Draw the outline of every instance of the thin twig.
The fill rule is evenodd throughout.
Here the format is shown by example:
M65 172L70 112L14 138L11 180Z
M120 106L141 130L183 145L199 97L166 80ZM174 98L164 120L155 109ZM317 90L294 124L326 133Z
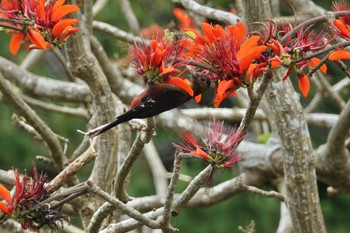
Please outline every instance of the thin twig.
M69 81L74 82L75 80L75 78L68 66L67 63L66 59L65 58L62 54L58 48L55 48L51 50L59 61L60 63L63 67L67 76Z
M136 35L139 33L139 29L140 29L139 23L135 14L133 11L131 6L129 0L120 0L120 8L124 15L125 15L125 19L126 19L129 26L130 31L135 35Z
M168 186L166 174L167 172L163 164L153 140L152 140L144 146L143 151L146 159L150 167L151 172L153 176L153 182L155 187L156 193L156 194L160 195L164 195L167 191L167 186Z
M29 105L40 108L45 111L58 113L70 116L78 117L84 119L84 120L88 120L88 115L87 111L83 108L79 107L78 108L74 108L63 106L61 106L49 103L35 99L25 95L22 95L23 100L29 104Z
M97 0L94 5L92 9L93 13L93 16L95 16L107 5L108 1L109 0Z
M266 197L271 198L275 198L282 202L284 202L286 198L285 195L279 193L275 191L266 191L253 186L248 185L241 182L241 188L252 193L260 195Z
M340 60L336 61L334 61L341 69L346 75L350 80L350 70L348 66L344 64L344 62Z
M176 186L180 173L181 163L181 157L176 151L174 158L174 165L172 178L171 178L169 186L167 190L166 197L164 205L164 210L163 217L162 228L166 230L171 228L170 223L171 218L172 214L171 213Z
M106 202L102 205L101 205L93 215L87 228L87 232L90 233L97 233L99 230L101 226L103 221L112 211L116 209L116 207L110 203L108 202Z
M93 23L93 28L100 30L104 32L108 33L117 39L120 40L131 43L145 43L146 40L142 38L126 32L118 28L106 23L99 21L94 20Z
M253 119L260 102L263 95L272 76L271 69L267 69L267 71L266 71L261 79L257 89L254 93L252 89L250 90L248 89L250 100L248 108L240 124L239 128L242 133L245 134L250 124ZM243 136L242 139L243 141Z
M123 162L118 172L117 179L115 183L115 194L118 199L123 201L128 201L129 198L126 192L125 188L125 182L127 177L130 172L132 167L139 156L142 150L144 145L150 141L153 135L154 129L154 125L155 123L153 118L148 118L143 130L138 133L130 150L129 153Z
M132 218L149 227L154 229L159 228L159 224L156 222L148 218L138 211L128 206L119 200L115 198L106 192L104 191L93 183L89 181L88 182L91 192L95 193L106 201L110 203L118 209L120 210Z
M173 214L179 213L179 212L185 205L197 192L201 188L205 182L212 168L211 166L208 166L196 176L183 192L176 199L173 204ZM126 232L136 228L142 224L140 222L133 219L128 219L115 224L111 224L105 229L99 232L101 233L114 232ZM144 216L150 219L155 219L163 214L164 208L160 206L160 208L151 211L144 214Z

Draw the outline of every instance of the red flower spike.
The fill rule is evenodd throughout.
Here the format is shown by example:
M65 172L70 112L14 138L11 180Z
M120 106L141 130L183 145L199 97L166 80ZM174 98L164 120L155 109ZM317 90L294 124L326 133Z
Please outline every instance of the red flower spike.
M149 80L153 82L157 82L161 83L170 78L176 74L181 78L183 77L184 73L179 73L182 71L177 67L182 67L187 61L183 57L184 54L189 43L182 41L176 36L170 37L166 37L164 33L160 35L157 38L150 41L149 46L145 44L135 45L131 50L131 56L134 61L134 64L137 71L145 80ZM189 91L189 89L183 85L180 84L184 89Z
M333 61L336 60L350 60L350 52L349 52L345 50L340 50L332 52L328 58L328 59Z
M242 139L242 133L234 128L225 128L223 122L219 122L214 119L204 131L204 134L202 134L199 141L196 140L196 136L192 133L187 131L182 134L183 142L179 145L173 144L176 148L183 152L188 152L201 158L206 160L212 164L213 168L230 168L233 164L238 162L242 157L238 153L236 149L239 143Z
M310 81L307 75L303 74L299 75L298 76L298 81L299 89L301 90L302 94L305 98L307 97L310 89Z
M236 89L247 84L246 80L248 76L251 81L255 81L258 75L263 71L262 67L254 65L251 69L250 66L253 64L259 64L263 61L262 52L267 49L267 45L261 45L261 36L253 36L247 39L246 40L247 29L241 22L224 28L219 25L213 26L207 23L203 23L201 26L204 35L194 30L189 30L191 39L188 49L192 56L186 54L186 58L189 60L194 60L198 63L202 64L208 68L208 74L209 78L217 83L221 83L217 86L216 95L214 98L214 105L218 107L222 100L233 94ZM248 68L250 73L247 74ZM230 87L226 87L227 83ZM226 82L232 80L230 83Z

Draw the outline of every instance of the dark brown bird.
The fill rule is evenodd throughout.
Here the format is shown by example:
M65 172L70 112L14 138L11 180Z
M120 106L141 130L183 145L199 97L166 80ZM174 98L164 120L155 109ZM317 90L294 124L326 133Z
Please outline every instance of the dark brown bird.
M194 97L187 93L184 89L172 84L162 83L154 83L148 82L144 91L138 96L133 100L130 106L130 110L119 116L112 122L97 128L88 132L86 135L91 137L96 136L118 125L118 124L126 122L132 119L140 119L152 117L166 111L170 110L179 106L202 93L207 90L210 86L210 82L209 78L205 75L192 72L191 75L191 83L190 85L194 93Z

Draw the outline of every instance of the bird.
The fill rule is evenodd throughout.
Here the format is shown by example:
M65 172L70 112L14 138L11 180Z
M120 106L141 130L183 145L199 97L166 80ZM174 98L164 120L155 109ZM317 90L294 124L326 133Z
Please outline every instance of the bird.
M91 137L97 136L122 123L126 122L132 119L140 119L152 117L177 107L206 91L210 86L210 79L204 74L191 71L191 80L190 85L193 91L193 97L186 91L184 89L173 84L148 81L146 84L145 90L132 101L129 110L123 114L117 117L115 121L106 124L89 131L84 135Z

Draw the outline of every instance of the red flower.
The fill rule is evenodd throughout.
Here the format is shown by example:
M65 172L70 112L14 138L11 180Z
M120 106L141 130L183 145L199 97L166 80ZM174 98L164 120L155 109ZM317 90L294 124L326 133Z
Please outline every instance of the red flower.
M214 99L214 106L218 107L223 99L227 98L231 94L235 95L235 90L242 86L252 84L260 73L264 71L263 67L257 65L253 60L260 58L261 54L267 47L264 45L260 45L260 36L252 36L247 39L247 30L243 23L239 23L223 28L219 25L213 26L204 22L201 26L203 31L203 35L195 30L188 30L187 33L193 40L189 47L191 53L187 54L188 59L192 59L210 68L208 75L216 84L216 93Z
M136 45L132 48L131 53L137 71L146 81L173 84L183 89L193 97L194 93L187 80L182 76L186 73L177 68L185 66L185 61L182 57L186 51L187 43L183 40L179 39L175 34L170 39L164 35L159 35L157 39L151 40L148 47L146 44Z
M182 136L184 141L179 145L174 144L178 149L186 153L190 153L211 163L214 168L230 168L234 163L238 162L241 158L236 149L239 141L241 141L242 137L242 133L234 128L225 128L223 122L219 122L214 119L205 130L204 134L198 141L196 135L190 132L184 132Z
M47 176L45 175L39 175L35 166L33 168L33 178L29 178L26 173L21 180L20 178L18 170L15 170L15 192L13 196L11 194L4 186L0 184L0 196L5 200L0 202L0 209L11 218L22 224L22 228L34 230L38 229L47 224L53 231L57 232L57 228L56 221L62 222L64 220L68 222L69 218L61 215L59 211L52 209L51 210L49 205L40 205L41 202L49 197L49 196L44 187Z
M4 21L6 24L17 27L19 29L9 31L14 34L10 44L10 49L11 53L16 54L20 46L20 44L23 39L28 40L33 44L27 47L30 48L37 48L45 50L48 47L55 46L59 46L68 39L70 35L79 30L71 25L78 23L78 19L61 19L69 14L79 10L79 7L75 5L64 5L65 0L53 0L46 4L44 0L2 0L0 7L1 12L0 16L9 19Z

